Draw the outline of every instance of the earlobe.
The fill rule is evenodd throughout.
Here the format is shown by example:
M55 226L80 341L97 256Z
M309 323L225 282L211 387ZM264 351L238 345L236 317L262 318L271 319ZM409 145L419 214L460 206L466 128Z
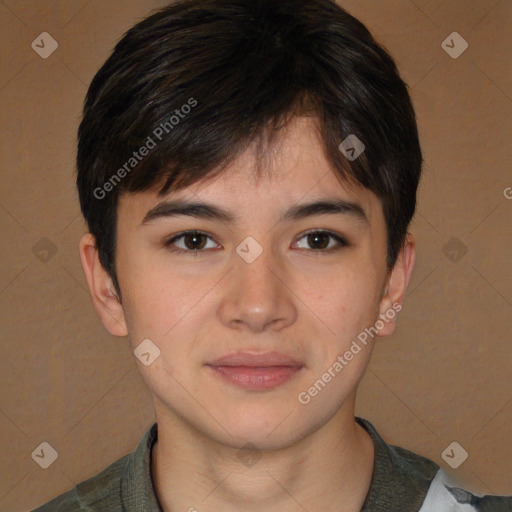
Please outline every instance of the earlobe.
M82 235L79 246L80 255L82 264L92 299L97 312L105 328L112 334L116 336L125 336L128 334L123 307L117 294L114 290L112 279L100 262L94 236L89 233Z
M383 297L380 303L379 318L384 325L379 331L378 336L386 336L393 333L396 325L396 316L401 310L409 282L414 268L416 252L414 235L407 233L406 239L395 264L388 276L386 287Z

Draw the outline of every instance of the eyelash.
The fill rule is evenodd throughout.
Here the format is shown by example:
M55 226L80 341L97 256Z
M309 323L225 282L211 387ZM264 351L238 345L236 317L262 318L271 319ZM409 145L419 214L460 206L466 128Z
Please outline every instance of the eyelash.
M173 244L177 241L189 235L203 235L213 240L213 238L207 233L201 231L193 230L191 231L186 231L173 236L164 242L164 246L171 252L188 254L194 256L196 256L206 251L207 249L190 250L173 247ZM323 230L315 230L303 233L298 240L301 240L306 237L313 234L323 234L327 235L336 241L340 245L327 249L299 249L315 253L329 253L336 252L344 248L349 246L348 242L339 235L329 231Z

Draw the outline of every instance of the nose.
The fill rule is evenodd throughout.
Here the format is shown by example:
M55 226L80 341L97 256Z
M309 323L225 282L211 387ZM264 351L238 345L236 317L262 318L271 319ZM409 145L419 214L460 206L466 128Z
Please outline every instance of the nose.
M291 280L283 264L278 261L278 257L267 248L262 253L256 260L249 263L237 255L235 260L234 267L223 283L221 304L219 310L220 319L227 326L233 329L241 330L246 329L256 333L268 330L280 330L293 324L297 317L297 310L291 286Z

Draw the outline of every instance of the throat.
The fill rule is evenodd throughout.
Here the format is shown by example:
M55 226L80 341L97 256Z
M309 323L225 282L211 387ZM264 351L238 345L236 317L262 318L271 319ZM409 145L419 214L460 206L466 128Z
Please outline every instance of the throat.
M191 454L186 457L181 453L166 452L160 439L153 444L151 458L151 471L154 488L163 511L188 510L233 512L243 510L250 512L270 512L286 510L290 512L309 510L340 510L340 505L345 512L360 512L370 488L373 474L375 452L372 437L359 425L355 423L350 446L341 443L323 453L310 449L299 452L287 448L283 453L269 452L260 454L257 461L253 458L236 457L237 450L226 447L227 451L223 454L209 452L198 457Z

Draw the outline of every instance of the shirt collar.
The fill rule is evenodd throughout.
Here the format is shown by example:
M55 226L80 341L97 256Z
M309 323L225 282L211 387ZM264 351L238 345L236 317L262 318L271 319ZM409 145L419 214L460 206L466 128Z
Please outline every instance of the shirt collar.
M399 508L403 510L419 510L424 500L431 482L439 468L434 462L401 448L389 445L384 441L370 422L356 416L355 421L371 435L375 450L375 456L372 482L361 512L385 512ZM162 512L155 490L151 475L152 448L158 437L157 423L154 423L145 433L134 452L130 455L121 475L121 499L124 511L128 512L143 510L149 512Z
M129 456L121 477L121 484L120 489L123 511L130 512L143 510L147 512L162 512L158 500L151 476L151 471L152 447L157 440L158 434L157 423L154 423L146 432L140 441L134 452Z
M369 421L356 416L355 421L367 431L373 441L375 449L374 467L371 485L361 512L387 512L391 510L420 510L432 480L439 468L437 464L428 459L402 448L387 444Z

